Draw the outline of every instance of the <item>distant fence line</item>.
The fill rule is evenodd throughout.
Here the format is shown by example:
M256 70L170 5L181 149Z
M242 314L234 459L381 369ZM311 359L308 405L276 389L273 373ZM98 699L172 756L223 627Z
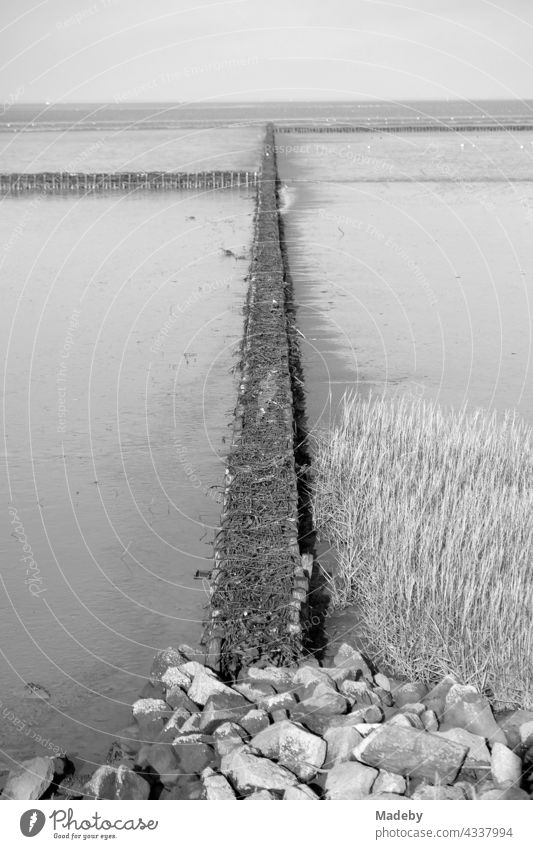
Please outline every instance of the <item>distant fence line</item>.
M144 189L155 190L199 190L256 187L259 177L258 171L201 171L192 173L178 172L134 172L88 173L54 172L24 173L8 173L0 174L0 192L21 193L37 191L42 193L77 192L86 193L107 190L135 191Z

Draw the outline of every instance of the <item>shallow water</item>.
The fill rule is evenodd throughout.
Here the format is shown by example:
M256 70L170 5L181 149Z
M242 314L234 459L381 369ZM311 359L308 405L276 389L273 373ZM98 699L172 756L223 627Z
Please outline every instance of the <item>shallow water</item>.
M311 424L327 425L344 391L404 393L435 399L444 404L502 410L512 407L533 423L531 302L533 270L533 132L511 133L351 135L334 135L331 141L312 134L278 135L280 175L286 184L284 218L299 314L309 413Z
M130 722L131 702L142 688L155 651L170 644L198 642L207 599L201 582L193 580L196 569L210 569L215 529L219 520L226 445L237 388L232 370L242 331L242 313L254 203L253 193L230 191L201 194L190 193L3 199L0 235L3 288L1 326L5 360L4 389L5 440L3 447L2 587L0 618L0 748L20 758L42 750L34 734L45 736L44 751L58 745L96 761L104 755L116 731ZM28 697L24 683L36 682L52 694L49 702Z

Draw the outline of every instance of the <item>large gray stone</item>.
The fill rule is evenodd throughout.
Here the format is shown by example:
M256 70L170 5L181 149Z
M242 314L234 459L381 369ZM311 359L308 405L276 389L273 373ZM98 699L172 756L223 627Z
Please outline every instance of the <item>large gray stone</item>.
M206 767L211 767L216 762L215 753L212 747L200 739L201 735L190 735L187 737L179 737L174 740L173 747L177 760L179 769L185 774L190 775L200 775Z
M217 678L212 671L204 667L199 667L194 674L188 693L189 698L198 705L204 706L211 696L222 693L231 695L235 692Z
M296 785L298 781L295 775L284 767L265 758L259 758L250 751L247 746L234 750L221 759L221 771L228 779L234 788L241 794L248 794L260 790L284 791L288 787Z
M334 657L332 665L333 669L347 669L355 673L360 675L370 681L373 681L371 670L360 652L348 644L343 642L338 648Z
M169 720L173 712L169 705L165 701L158 699L140 699L134 703L132 709L134 718L139 728L140 739L145 742L151 742L155 740L162 730L167 721Z
M164 785L170 785L175 783L180 776L184 774L183 770L179 768L178 761L172 746L165 744L159 744L155 743L148 747L139 766L150 766L159 774L161 781Z
M161 675L161 684L168 690L172 690L178 687L183 690L187 691L191 683L191 677L183 672L176 666L174 667L170 667Z
M406 779L401 775L383 770L380 770L372 789L373 794L382 793L392 793L402 795L406 792Z
M235 723L231 722L226 722L217 727L213 734L213 739L216 753L220 759L234 749L241 746L246 735L243 729Z
M180 651L172 647L169 647L158 652L153 661L150 673L150 682L155 683L162 680L164 675L169 668L174 667L178 667L187 660Z
M334 687L324 683L318 683L313 690L300 704L301 709L310 713L315 712L327 716L346 713L348 708L348 702L345 696L337 691Z
M287 710L291 711L296 705L296 701L293 695L289 692L283 692L271 695L267 695L257 700L257 706L272 714L272 713L279 710Z
M326 759L324 763L324 768L330 769L337 764L350 760L353 749L363 739L353 725L341 725L339 726L332 726L325 730L323 736L327 746Z
M337 764L328 772L325 782L325 797L330 800L356 800L366 798L370 793L378 774L377 770L354 761Z
M276 690L280 687L292 686L294 672L285 668L271 667L262 668L256 667L249 667L246 671L245 675L251 682L263 682L272 685Z
M462 768L468 770L473 770L477 771L490 768L491 756L485 738L471 733L462 728L453 728L446 731L440 731L435 733L441 737L467 747L467 756Z
M319 798L315 792L309 787L305 785L298 785L296 786L287 788L284 792L283 799L292 801L299 800L318 800Z
M206 800L236 800L235 794L231 786L227 780L223 775L215 773L214 770L208 767L202 773L201 778L204 789L204 795Z
M39 799L45 792L51 784L54 774L54 759L50 757L37 757L22 762L19 766L9 772L4 789L2 798L14 800L30 800Z
M451 675L446 675L439 683L429 690L421 701L425 703L426 707L434 711L440 720L445 709L446 697L451 688L459 682Z
M275 759L279 764L288 768L303 782L311 780L322 766L326 756L326 741L288 720L284 720L268 727L251 739L251 746L260 752L266 757Z
M250 710L250 703L240 694L230 690L229 692L220 692L210 696L205 705L202 714L200 722L200 730L204 733L209 734L213 733L218 726L224 723L231 722L238 722L241 716L245 715Z
M461 727L477 735L487 738L491 743L500 742L506 745L507 740L504 733L496 722L488 700L473 687L469 685L454 684L447 693L443 721L440 727L441 732L454 727Z
M239 718L239 724L246 732L250 737L256 735L265 728L269 726L270 722L267 712L263 709L253 708Z
M504 731L509 748L514 749L520 746L522 743L520 736L520 726L533 721L533 711L529 710L517 710L500 717L496 716L496 720L501 729Z
M522 778L522 763L521 758L508 748L500 743L496 742L493 746L491 752L491 769L493 780L499 785L509 782L513 785L519 786Z
M380 769L406 776L425 779L432 783L453 783L465 760L467 753L466 747L446 739L437 734L430 734L421 730L394 725L384 724L367 736L354 748L353 755L357 760Z
M440 785L430 785L422 782L415 790L411 797L414 800L458 800L462 801L466 799L465 795L461 787L456 785L452 786Z
M421 682L413 681L415 682L406 682L393 691L393 695L394 703L398 708L408 704L421 702L427 695L427 686Z
M84 794L96 799L109 800L147 800L150 792L150 786L139 774L122 765L116 769L106 765L99 767L84 787Z

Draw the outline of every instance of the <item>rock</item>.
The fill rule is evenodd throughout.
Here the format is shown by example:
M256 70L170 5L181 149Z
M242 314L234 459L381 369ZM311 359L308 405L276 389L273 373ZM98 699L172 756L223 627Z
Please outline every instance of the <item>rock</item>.
M252 738L251 745L266 757L276 760L279 764L288 768L303 782L311 780L322 766L326 756L326 741L290 721L286 720L270 726Z
M415 726L412 720L408 715L399 713L394 715L386 721L386 725L390 725L403 727L408 728L414 728ZM423 727L421 720L419 727Z
M269 666L264 668L254 667L249 667L245 674L248 679L253 682L263 682L272 685L276 690L281 686L286 686L291 687L293 682L293 672L285 668L282 668Z
M366 723L358 723L353 726L358 733L359 733L361 737L365 738L371 734L375 730L382 728L382 725L377 723L368 724Z
M14 769L9 771L3 793L2 799L19 800L33 800L38 799L43 795L50 785L54 776L54 759L50 757L36 757L24 761Z
M122 765L118 769L105 765L98 768L84 787L84 794L95 799L110 800L147 800L150 793L150 786L139 774Z
M455 742L467 748L467 755L462 768L468 770L473 770L477 771L490 768L491 757L484 737L474 734L461 728L455 728L445 731L435 732L438 736Z
M221 771L229 780L232 785L240 794L246 794L259 790L283 791L287 788L298 783L296 776L284 767L273 763L269 759L256 757L247 746L234 750L222 758L221 765Z
M379 687L391 693L391 685L388 677L378 672L374 677L374 683Z
M165 786L159 797L160 801L175 800L201 800L204 796L204 785L198 777L194 776L180 776L174 785Z
M191 677L183 672L177 667L169 667L163 674L161 677L161 684L168 690L172 690L178 688L187 691L191 683Z
M185 720L179 729L180 732L184 734L199 732L200 730L201 714L198 712L194 713Z
M140 736L140 731L138 726L136 723L127 727L118 733L117 737L117 741L125 751L135 754L139 749L142 744L139 738Z
M347 697L351 703L361 707L375 705L379 705L380 700L373 692L366 681L357 681L345 680L340 686L341 693Z
M250 703L256 703L265 696L276 694L276 690L270 684L262 682L254 683L247 681L233 685L234 690L244 696Z
M138 764L141 766L151 766L160 777L161 781L164 785L174 784L180 776L184 774L184 770L179 769L178 761L173 747L169 745L156 743L148 747L148 751L143 754L143 763Z
M379 793L392 793L400 795L404 794L406 791L406 779L401 775L389 772L384 770L380 770L372 789L373 795Z
M529 722L522 723L519 727L519 733L521 744L529 748L529 746L533 745L533 721L527 721Z
M343 643L338 648L333 660L333 669L347 669L356 673L372 682L373 677L370 669L360 652L355 649L347 643Z
M139 699L133 705L133 716L139 728L140 739L145 742L151 742L155 740L172 714L172 710L163 700L157 699Z
M332 687L332 680L327 670L315 667L316 666L300 666L293 677L294 689L299 692L310 686L314 687L315 684L324 683L328 686Z
M200 775L206 767L212 766L215 761L215 754L213 748L206 743L197 739L197 735L189 735L189 737L180 737L176 738L173 744L173 749L177 759L178 765L182 773L190 775Z
M453 783L467 755L467 748L441 736L416 729L387 724L380 726L354 748L353 757L371 766L402 775L425 779L434 783Z
M529 800L530 798L528 794L522 789L514 787L500 787L484 792L478 796L479 800Z
M422 702L427 694L427 687L421 682L415 682L406 682L393 691L393 696L394 702L397 707L401 707L408 704Z
M178 646L179 652L185 657L187 661L197 661L204 657L204 652L200 650L194 648L187 644L183 643Z
M164 685L160 682L153 683L148 681L144 686L140 692L139 697L141 699L149 699L147 698L165 700L166 689Z
M419 785L410 798L414 800L465 800L466 798L462 789L456 785L452 786L448 786L440 785L436 786L423 783Z
M272 713L278 710L288 710L290 711L296 707L296 701L293 695L287 692L261 697L257 702L257 706L272 714Z
M386 799L403 801L407 801L407 797L402 795L389 792L382 792L374 794L373 792L369 798L373 801L377 799Z
M421 717L422 722L424 727L426 731L430 732L434 732L439 730L439 722L436 713L432 710L425 710Z
M236 695L234 691L215 677L214 673L204 667L199 667L194 675L191 686L189 687L188 694L189 698L194 702L199 705L205 706L210 697L219 694L225 694L229 696Z
M441 731L445 731L455 727L461 727L477 735L487 738L491 743L498 742L506 744L506 738L504 732L500 729L495 720L488 700L478 692L473 686L454 684L449 690L446 696L444 720L441 724Z
M171 667L179 667L187 659L179 651L169 646L167 649L158 651L153 661L150 673L150 681L154 684L161 681L166 671Z
M179 671L187 675L192 680L197 673L204 673L210 676L216 680L218 680L217 674L211 669L195 659L191 660L186 660L177 667Z
M494 780L499 786L509 781L511 785L519 785L522 778L522 762L520 758L506 746L496 742L493 746L491 752L491 772Z
M519 747L522 743L520 735L520 726L533 721L533 711L529 710L516 710L511 713L501 717L495 717L498 724L503 731L506 737L507 745L512 749Z
M208 767L202 773L201 778L204 790L204 795L206 800L236 800L235 794L228 781L223 775L215 773L214 770Z
M391 692L375 685L372 691L373 695L378 698L381 705L389 707L393 705L393 698Z
M268 715L264 709L252 709L239 718L239 724L246 732L249 736L253 736L269 726L270 723Z
M358 708L356 703L351 710L349 716L353 718L354 723L364 722L369 723L378 723L382 721L383 715L381 709L375 705L364 706Z
M203 733L210 734L220 725L224 723L238 721L240 717L246 714L250 708L249 702L240 694L231 690L228 692L220 692L210 696L205 705L201 716L200 725L200 729Z
M366 798L369 794L378 774L377 770L354 761L337 764L327 774L325 782L325 797L330 800L354 800Z
M188 696L186 692L179 687L168 688L165 698L168 705L175 710L179 708L187 711L187 717L193 713L198 711L198 707Z
M220 759L237 747L242 745L245 734L244 730L238 725L232 722L227 722L218 726L214 732L213 737L215 748L217 755Z
M428 692L420 701L424 702L427 708L433 710L439 719L442 715L445 709L446 697L451 687L458 683L456 679L450 675L446 675L443 679Z
M326 716L328 715L345 714L348 707L348 703L345 697L331 686L323 683L318 683L315 687L311 694L306 697L301 703L301 708L311 713L316 712Z
M327 744L326 758L324 765L324 769L330 769L337 764L350 760L353 749L362 739L361 735L357 732L354 726L333 726L324 731L323 738Z
M315 792L308 786L302 784L287 788L284 792L283 799L292 801L297 800L318 800L319 798Z
M177 708L172 715L161 731L153 741L159 743L172 743L177 734L181 733L186 722L191 716L187 710L183 708Z
M422 714L427 710L424 704L420 702L416 703L408 703L401 706L400 712L406 714L414 714L419 717L422 717Z
M255 801L262 800L275 800L278 798L269 791L267 790L259 790L261 791L256 791L245 798L245 800L251 800Z

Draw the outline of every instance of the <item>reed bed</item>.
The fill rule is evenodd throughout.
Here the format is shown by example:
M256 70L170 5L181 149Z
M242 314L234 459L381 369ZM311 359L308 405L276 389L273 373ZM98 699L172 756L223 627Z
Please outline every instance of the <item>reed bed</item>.
M328 578L334 607L357 604L363 629L380 662L396 675L430 682L449 673L489 694L499 707L533 707L533 445L531 429L512 413L499 417L482 412L448 412L433 403L410 399L360 398L354 395L345 397L337 424L331 432L317 434L315 447L314 514L318 533L336 550L337 568Z

